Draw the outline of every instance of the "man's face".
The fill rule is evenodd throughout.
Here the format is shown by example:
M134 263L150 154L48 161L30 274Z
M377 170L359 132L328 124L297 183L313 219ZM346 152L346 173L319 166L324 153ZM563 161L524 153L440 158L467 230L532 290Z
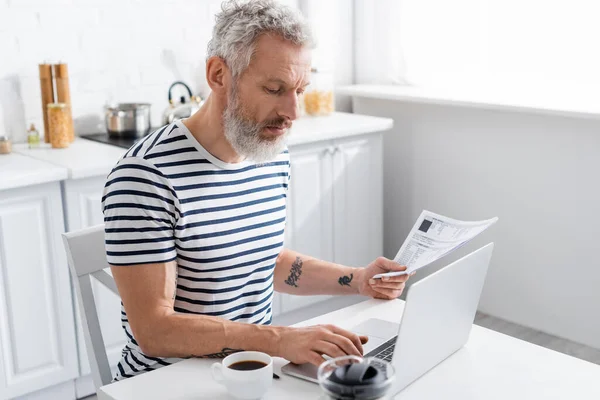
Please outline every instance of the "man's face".
M225 135L237 153L255 161L262 162L272 159L284 149L285 138L292 123L298 116L298 96L308 84L311 62L310 49L295 45L277 36L262 35L257 42L255 52L249 66L234 82L229 91L228 103L223 115Z

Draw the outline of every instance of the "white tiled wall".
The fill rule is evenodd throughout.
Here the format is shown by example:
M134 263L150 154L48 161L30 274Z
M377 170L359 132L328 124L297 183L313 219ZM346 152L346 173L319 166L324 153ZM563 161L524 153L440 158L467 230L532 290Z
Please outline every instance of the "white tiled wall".
M215 14L220 8L221 0L0 0L0 135L8 134L14 142L26 140L26 127L32 122L42 131L43 127L39 82L38 63L65 61L69 67L71 93L76 130L78 134L103 130L103 106L107 101L126 102L152 102L152 125L160 125L163 109L168 106L167 89L174 80L182 80L188 83L196 93L205 94L204 65L206 46L211 34ZM296 0L281 1L296 6Z

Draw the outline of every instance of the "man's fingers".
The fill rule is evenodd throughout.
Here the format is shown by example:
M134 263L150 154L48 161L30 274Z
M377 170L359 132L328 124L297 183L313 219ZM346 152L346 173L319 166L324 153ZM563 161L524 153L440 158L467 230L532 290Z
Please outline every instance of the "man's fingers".
M384 257L381 257L377 259L378 264L384 269L390 272L404 271L408 268L392 260L390 260Z
M403 290L405 287L405 283L403 282L398 283L394 282L378 282L370 287L374 290L379 289L390 289Z
M319 366L325 361L323 357L321 355L314 351L311 351L309 356L308 357L308 362L318 367Z
M320 353L325 354L330 357L335 358L345 356L347 353L341 348L336 344L329 341L323 340L315 343L314 350Z
M331 342L338 346L342 350L344 351L345 355L351 355L362 356L362 344L359 349L354 342L346 337L338 334L333 333L325 339Z
M388 297L389 298L398 298L401 294L401 290L392 289L382 288L376 286L372 286L372 290L373 290L378 293L382 294Z
M409 273L404 275L395 276L387 277L389 276L384 276L380 279L376 279L374 283L383 282L406 282L410 277Z
M368 336L359 336L361 343L361 344L365 344L367 343L369 339Z
M349 339L354 346L359 352L359 356L363 354L363 349L361 340L358 335L333 325L328 325L330 326L326 326L334 333L340 335ZM350 354L355 354L353 353L347 353Z

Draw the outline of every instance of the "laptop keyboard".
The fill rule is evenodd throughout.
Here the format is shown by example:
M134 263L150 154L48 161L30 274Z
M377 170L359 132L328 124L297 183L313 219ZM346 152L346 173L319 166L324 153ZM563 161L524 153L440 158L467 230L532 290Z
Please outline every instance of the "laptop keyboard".
M367 356L373 357L387 361L391 362L393 355L395 347L397 337L394 337L370 352Z

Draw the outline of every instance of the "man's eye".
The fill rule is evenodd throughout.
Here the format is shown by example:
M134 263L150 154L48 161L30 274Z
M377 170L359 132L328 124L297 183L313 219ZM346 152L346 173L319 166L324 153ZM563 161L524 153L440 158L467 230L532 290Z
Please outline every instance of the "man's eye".
M279 93L279 89L273 89L266 87L264 88L267 93L272 94L277 94Z

